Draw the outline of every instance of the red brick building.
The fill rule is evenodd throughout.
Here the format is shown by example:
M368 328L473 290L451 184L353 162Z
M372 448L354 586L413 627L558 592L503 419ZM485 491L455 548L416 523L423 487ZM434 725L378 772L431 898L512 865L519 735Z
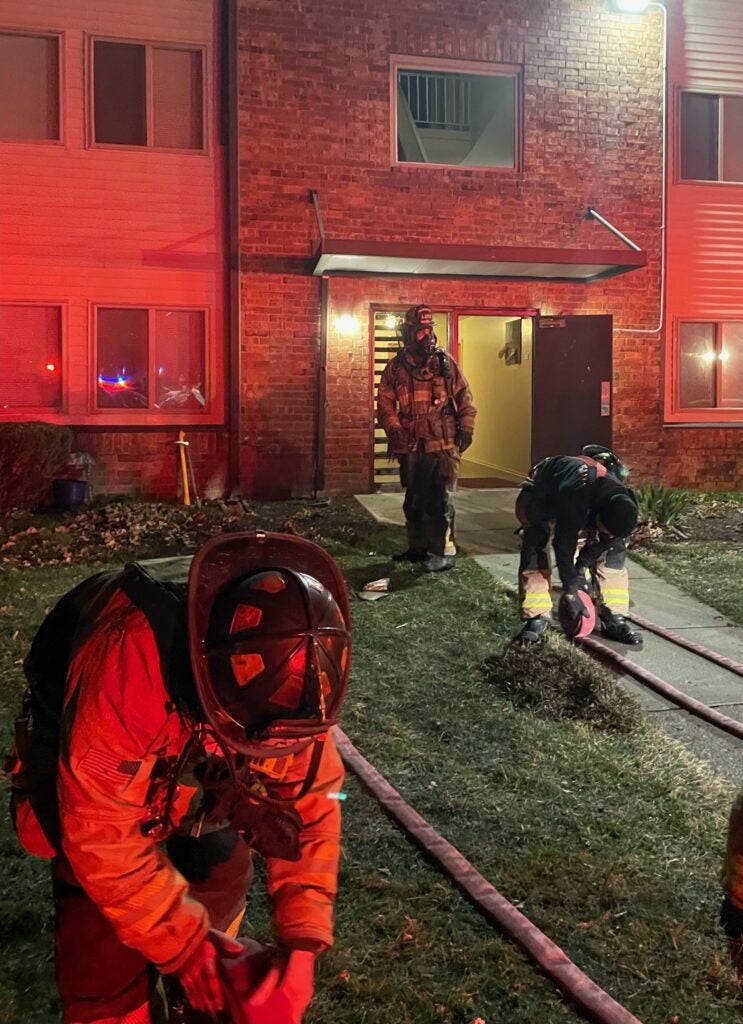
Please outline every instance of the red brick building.
M76 427L77 446L94 454L99 489L174 495L176 430L189 432L200 486L212 494L234 491L265 497L368 490L390 478L374 433L374 379L395 344L395 319L407 306L424 300L437 310L437 333L464 365L481 413L469 477L517 480L535 456L592 440L612 441L632 465L637 479L725 487L737 483L743 418L743 192L743 97L743 14L732 0L671 0L640 15L620 14L608 0L563 0L423 3L302 0L278 6L272 0L97 4L92 15L77 1L5 2L0 35L10 86L25 97L22 113L7 102L0 126L2 158L12 186L2 192L6 274L0 283L1 343L17 376L0 387L1 417L53 419ZM18 72L33 67L37 69L32 90Z

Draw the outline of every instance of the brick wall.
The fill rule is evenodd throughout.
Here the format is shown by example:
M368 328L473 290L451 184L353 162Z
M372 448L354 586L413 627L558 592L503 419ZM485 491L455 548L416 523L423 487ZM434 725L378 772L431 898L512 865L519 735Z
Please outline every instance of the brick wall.
M371 449L371 383L368 320L370 303L537 308L544 314L612 313L615 328L615 442L642 475L655 476L659 468L661 421L659 335L635 333L632 328L651 331L659 318L661 20L656 15L626 20L610 12L604 0L549 0L528 6L517 0L472 3L468 0L379 0L371 7L359 0L298 0L278 6L271 0L244 0L240 6L240 110L243 302L245 479L248 489L283 468L285 457L302 468L292 484L296 494L311 480L314 432L305 428L313 418L320 307L320 282L308 277L308 259L319 238L308 190L318 189L327 235L337 238L555 247L620 247L603 228L583 215L591 205L648 251L649 268L594 285L441 278L334 277L329 280L327 415L325 481L328 491L368 490ZM439 168L392 164L390 133L390 53L523 65L523 170ZM363 326L358 338L339 337L333 325L337 313L354 313Z

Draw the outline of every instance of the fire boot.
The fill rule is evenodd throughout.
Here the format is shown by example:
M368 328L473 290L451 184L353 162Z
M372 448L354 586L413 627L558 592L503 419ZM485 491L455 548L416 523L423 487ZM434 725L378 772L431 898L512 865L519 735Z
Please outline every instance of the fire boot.
M454 557L445 555L440 556L429 552L422 565L423 570L427 572L437 572L449 570L454 567L456 561Z
M628 620L625 616L612 613L606 609L602 609L599 614L602 632L607 639L637 648L642 648L643 644L642 634Z
M542 638L546 633L550 626L550 619L546 616L540 615L529 619L525 621L523 627L514 639L515 644L528 645L536 642Z
M410 548L402 552L397 553L392 556L392 560L396 562L406 562L417 563L425 561L427 557L427 551L423 549Z

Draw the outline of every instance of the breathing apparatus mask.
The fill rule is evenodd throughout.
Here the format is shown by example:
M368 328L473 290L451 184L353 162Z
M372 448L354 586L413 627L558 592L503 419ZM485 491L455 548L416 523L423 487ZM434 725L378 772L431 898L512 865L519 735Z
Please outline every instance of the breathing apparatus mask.
M420 305L410 308L406 312L402 328L403 343L406 350L416 359L424 359L435 351L437 343L437 339L433 329L435 325L431 308L426 305Z

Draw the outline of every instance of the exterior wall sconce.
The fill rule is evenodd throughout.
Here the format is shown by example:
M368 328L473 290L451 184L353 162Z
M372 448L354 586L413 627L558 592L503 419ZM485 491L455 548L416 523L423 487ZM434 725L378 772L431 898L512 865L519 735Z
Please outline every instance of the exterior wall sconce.
M622 13L630 13L641 14L645 12L650 5L651 0L610 0L610 6L612 10Z
M359 322L357 318L350 314L342 314L335 319L335 327L339 334L348 337L358 333L359 327Z

